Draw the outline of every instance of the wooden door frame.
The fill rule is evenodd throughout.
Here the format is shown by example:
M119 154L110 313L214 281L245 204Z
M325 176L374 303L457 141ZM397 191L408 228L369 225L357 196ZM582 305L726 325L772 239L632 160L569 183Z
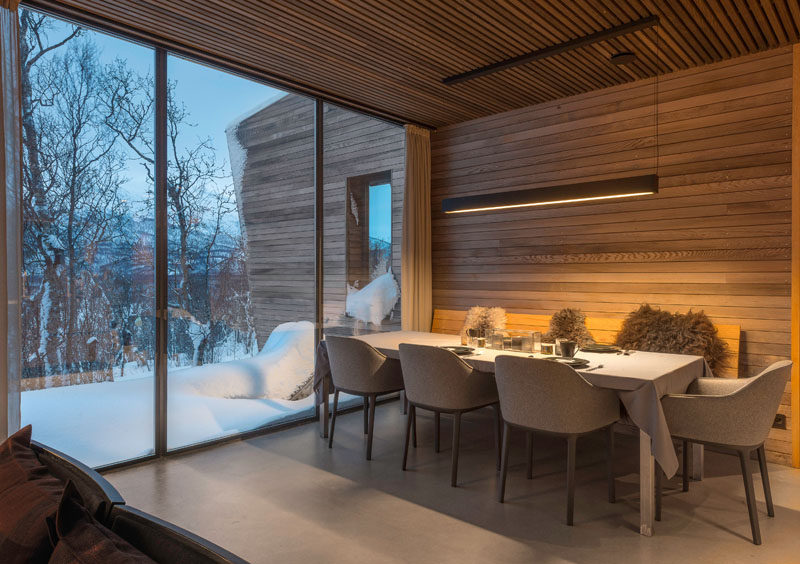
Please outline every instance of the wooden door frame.
M792 113L792 234L791 263L791 357L793 361L791 384L791 417L792 439L792 466L800 468L800 42L793 46L793 64Z

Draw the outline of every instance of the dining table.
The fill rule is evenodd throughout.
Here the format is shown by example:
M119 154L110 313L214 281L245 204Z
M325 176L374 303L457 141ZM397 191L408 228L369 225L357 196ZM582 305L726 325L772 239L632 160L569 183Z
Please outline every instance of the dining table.
M679 467L677 455L663 412L660 400L664 395L685 393L692 380L712 375L703 356L636 351L601 353L579 351L574 357L588 360L588 365L576 369L591 385L616 391L626 412L626 421L638 427L639 439L640 491L640 534L651 537L654 530L655 502L655 482L656 462L668 477L675 475ZM399 344L406 343L443 347L461 345L461 337L456 335L411 331L395 331L353 336L369 344L388 357L399 358ZM332 388L324 340L318 349L315 367L315 386L318 404L321 408L320 420L322 436L327 436L328 412L328 395ZM549 358L543 354L475 347L473 354L460 357L477 370L494 373L496 356L507 355L541 358ZM702 464L702 449L694 450L693 463L695 476L703 474L696 466Z

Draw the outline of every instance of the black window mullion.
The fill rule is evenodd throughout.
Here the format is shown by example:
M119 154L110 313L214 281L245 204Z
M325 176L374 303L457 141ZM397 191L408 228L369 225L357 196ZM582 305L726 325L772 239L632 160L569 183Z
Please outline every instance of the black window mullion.
M168 226L167 203L167 52L163 49L157 48L155 54L155 235L155 280L156 296L155 351L155 452L159 457L167 453L167 308L168 283L167 270L167 232Z

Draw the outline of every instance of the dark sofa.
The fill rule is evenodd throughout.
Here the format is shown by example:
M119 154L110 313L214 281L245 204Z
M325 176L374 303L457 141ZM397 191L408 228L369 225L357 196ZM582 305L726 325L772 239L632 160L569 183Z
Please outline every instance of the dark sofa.
M74 458L35 441L30 441L30 449L41 466L35 469L37 479L49 480L48 485L60 482L65 485L70 484L66 489L74 492L86 514L86 520L90 519L114 533L147 557L158 563L181 564L185 563L246 564L244 560L216 545L186 530L125 504L123 497L103 476ZM47 516L47 524L52 532L55 526L53 522L55 516ZM0 530L0 552L2 552L4 539ZM28 454L32 463L37 462ZM7 528L9 523L0 523ZM58 482L54 482L51 478L57 478ZM18 443L15 448L20 451Z

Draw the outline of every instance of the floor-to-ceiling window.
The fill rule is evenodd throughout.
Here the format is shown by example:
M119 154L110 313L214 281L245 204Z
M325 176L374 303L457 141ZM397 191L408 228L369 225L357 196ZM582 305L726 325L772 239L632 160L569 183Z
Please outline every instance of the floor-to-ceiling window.
M378 119L325 103L324 120L324 323L326 334L359 334L400 329L400 236L402 227L405 145L403 129Z
M34 438L74 455L93 466L142 456L154 452L154 372L153 181L153 50L25 9L20 9L23 125L22 343L21 423L33 423Z
M172 449L294 418L314 415L311 385L314 351L314 258L313 183L314 149L313 100L271 88L265 85L177 57L168 58L168 162L167 196L168 218L168 445Z
M24 176L23 189L22 424L32 423L35 438L97 467L164 452L162 445L175 449L314 415L312 379L317 314L327 333L351 334L400 328L399 287L404 145L402 127L326 103L321 128L314 119L317 100L283 90L22 7L19 20L22 36ZM316 236L323 240L323 302L316 304ZM315 167L324 169L323 185L315 185ZM156 408L165 388L166 418ZM315 212L324 214L323 230L316 232ZM156 337L165 317L166 338L163 344ZM315 211L317 190L323 193L323 207ZM315 138L324 138L323 152L315 151ZM164 318L155 310L164 295Z

